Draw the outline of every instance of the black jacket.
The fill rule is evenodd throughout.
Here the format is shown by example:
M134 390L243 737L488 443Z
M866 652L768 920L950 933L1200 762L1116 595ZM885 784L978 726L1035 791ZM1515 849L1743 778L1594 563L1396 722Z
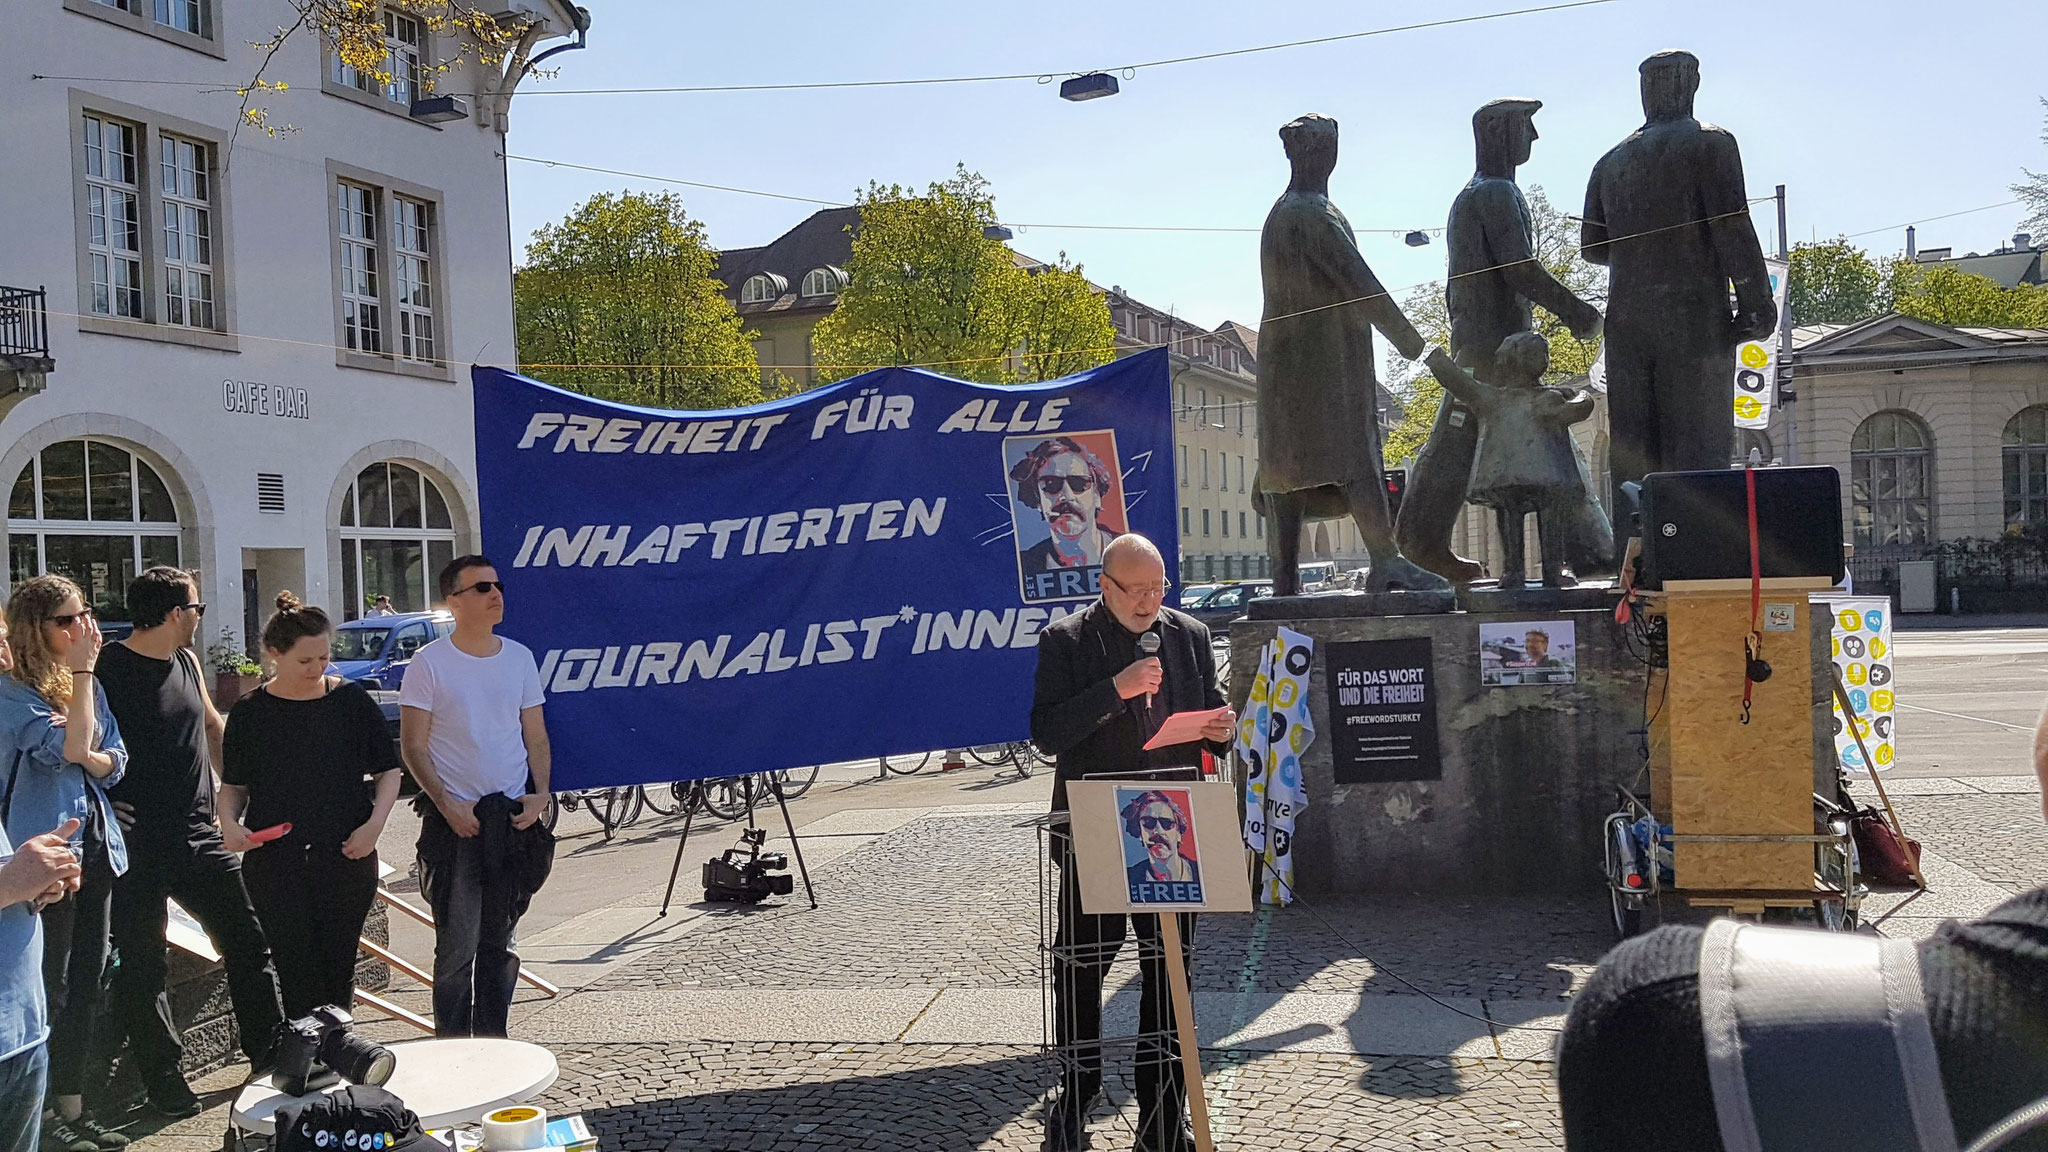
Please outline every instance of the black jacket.
M1051 807L1056 811L1067 809L1065 782L1090 774L1198 764L1204 747L1220 755L1228 751L1229 743L1192 742L1144 751L1147 738L1140 699L1123 700L1112 681L1130 662L1128 636L1099 598L1095 603L1046 627L1040 634L1031 727L1033 742L1058 761ZM1158 719L1179 712L1212 709L1225 705L1207 627L1192 617L1164 607L1155 626L1161 636L1162 686L1152 705Z

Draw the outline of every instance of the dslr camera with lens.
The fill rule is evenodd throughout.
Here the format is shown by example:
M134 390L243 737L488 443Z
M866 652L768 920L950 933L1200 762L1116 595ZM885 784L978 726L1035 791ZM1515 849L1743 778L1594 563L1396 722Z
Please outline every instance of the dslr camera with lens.
M391 1078L396 1062L391 1050L354 1033L352 1015L343 1007L328 1005L315 1009L308 1016L287 1022L278 1042L272 1084L289 1096L300 1096L341 1079L358 1084L381 1086Z
M790 895L793 891L793 878L787 874L788 858L784 853L765 853L761 851L767 836L766 829L750 828L742 832L740 845L704 863L703 880L706 901L756 903L775 895Z

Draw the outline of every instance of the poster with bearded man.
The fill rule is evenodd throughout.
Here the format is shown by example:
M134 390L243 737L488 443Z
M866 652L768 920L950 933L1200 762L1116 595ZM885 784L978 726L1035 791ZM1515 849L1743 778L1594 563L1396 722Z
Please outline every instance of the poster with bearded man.
M1004 461L1010 483L1013 532L1018 557L1022 597L1027 603L1092 598L1099 594L1102 553L1109 541L1128 530L1121 472L1113 430L1101 430L1046 437L1007 437L1003 443Z

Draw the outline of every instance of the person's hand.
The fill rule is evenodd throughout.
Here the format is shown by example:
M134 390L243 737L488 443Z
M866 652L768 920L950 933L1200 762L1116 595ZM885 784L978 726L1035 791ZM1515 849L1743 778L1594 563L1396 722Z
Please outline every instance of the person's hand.
M117 800L112 802L117 822L124 832L133 828L136 822L134 807L130 802Z
M1406 359L1412 361L1422 359L1427 351L1429 346L1423 337L1411 327L1406 333L1398 333L1390 338L1397 343L1397 351Z
M252 840L247 829L236 820L224 817L220 820L224 845L230 852L243 853L262 847L262 843Z
M438 805L443 817L458 837L469 838L478 835L480 831L480 824L474 813L474 803L464 803L451 798Z
M356 860L366 858L376 851L382 830L382 826L374 822L366 822L351 833L342 846L342 853L347 859Z
M35 893L34 900L38 906L52 902L77 889L81 875L80 863L70 847L70 840L80 829L80 821L72 818L51 832L30 838L22 844L4 866L0 866L0 891Z
M1145 657L1134 662L1115 676L1114 683L1121 699L1129 699L1145 694L1158 692L1163 681L1163 667L1158 657Z
M1570 320L1569 327L1574 337L1583 342L1592 342L1600 336L1604 329L1604 319L1596 307L1590 304L1584 304L1584 311Z
M103 644L104 638L95 618L86 614L83 618L84 628L78 643L73 646L68 656L68 664L73 672L92 672Z
M1202 739L1213 742L1227 742L1234 739L1237 716L1234 710L1227 709L1203 727L1200 733Z
M544 794L527 794L521 798L520 809L513 819L513 825L515 829L523 830L533 825L543 814L550 798Z
M1767 299L1762 304L1740 310L1735 317L1735 335L1738 342L1759 341L1774 333L1778 326L1778 315L1774 301Z

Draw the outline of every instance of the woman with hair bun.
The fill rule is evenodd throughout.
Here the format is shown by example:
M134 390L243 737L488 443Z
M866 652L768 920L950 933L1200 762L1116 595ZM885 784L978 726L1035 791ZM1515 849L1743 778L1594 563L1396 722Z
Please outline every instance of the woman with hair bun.
M260 636L273 676L234 705L226 724L219 811L226 847L242 853L245 884L274 955L287 1019L296 1019L323 1005L350 1006L359 936L378 887L377 842L398 794L400 760L379 707L362 687L328 674L332 624L325 612L284 591Z

